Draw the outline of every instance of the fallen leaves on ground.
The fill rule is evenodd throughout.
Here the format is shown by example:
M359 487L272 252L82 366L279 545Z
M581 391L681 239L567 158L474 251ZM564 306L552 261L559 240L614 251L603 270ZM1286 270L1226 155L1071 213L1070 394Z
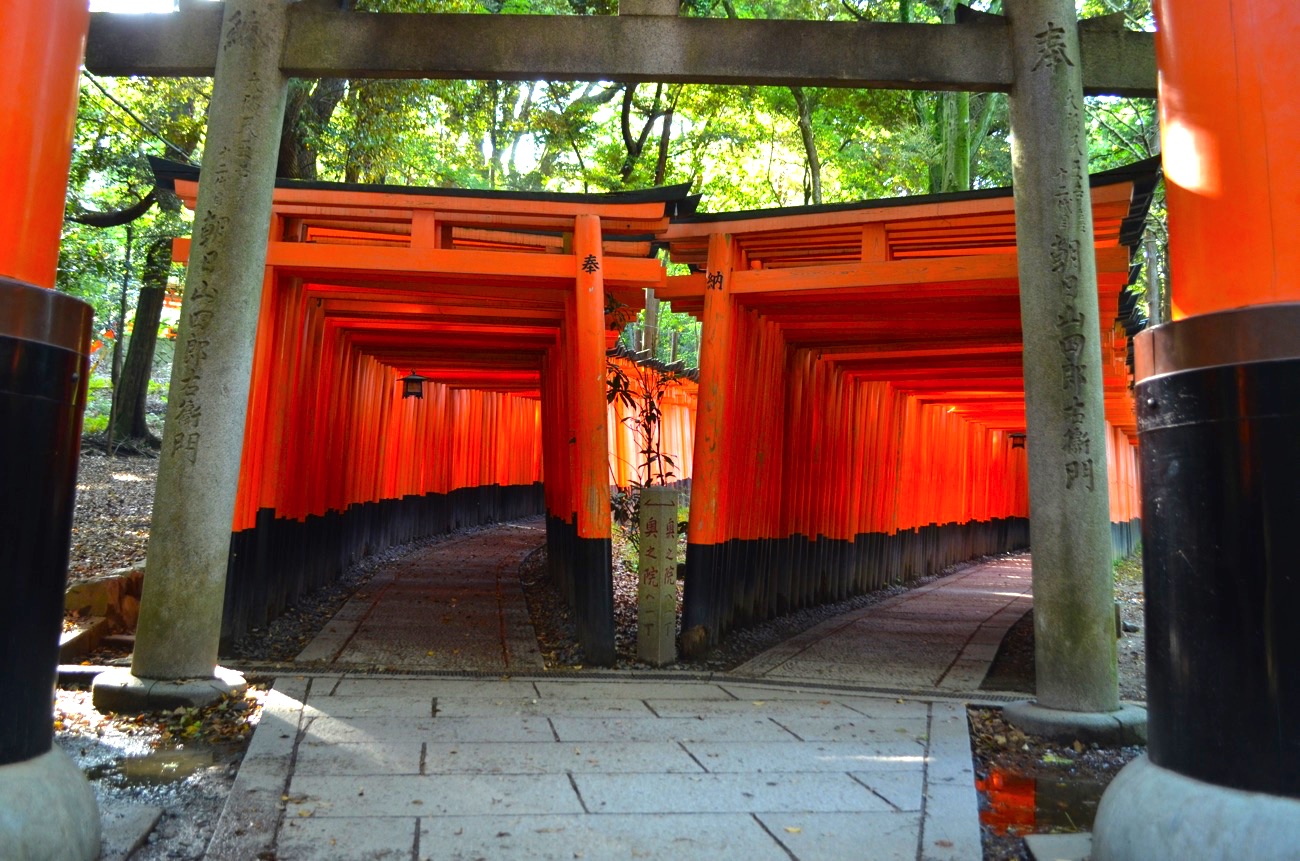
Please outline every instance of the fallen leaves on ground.
M215 704L204 708L179 707L169 711L130 713L100 713L93 705L90 691L58 690L54 710L54 728L57 733L86 736L102 736L109 732L140 738L155 748L190 741L201 741L211 744L242 742L253 730L259 719L267 691L253 685L243 697L227 697Z
M77 482L77 499L72 530L68 577L70 583L143 562L148 540L158 460L147 456L119 456L112 458L91 449L84 449L80 458Z

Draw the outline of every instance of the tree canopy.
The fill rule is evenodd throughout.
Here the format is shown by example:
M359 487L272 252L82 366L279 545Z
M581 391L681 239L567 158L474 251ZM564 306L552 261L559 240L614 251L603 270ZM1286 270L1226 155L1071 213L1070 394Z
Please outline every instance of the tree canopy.
M406 81L329 79L291 81L281 141L279 174L289 178L470 188L594 192L687 182L702 196L701 210L714 211L822 203L1010 185L1010 163L1006 100L1001 94L980 94L601 82L505 81ZM137 206L145 212L132 222L137 261L148 242L185 232L184 216L173 203L145 201L153 190L145 156L200 160L210 81L186 79L96 79L86 75L82 86L59 286L91 301L102 321L116 316L126 250L124 229L89 226ZM683 14L716 17L771 17L942 23L960 14L955 0L683 0ZM1148 100L1088 99L1091 168L1102 169L1158 152L1154 103ZM483 14L611 14L617 0L348 0L362 11L450 11ZM1150 0L1080 0L1082 17L1120 13L1130 28L1152 28ZM659 316L661 332L677 331L680 354L693 362L691 325L665 309ZM1000 12L1001 0L976 0L977 11ZM667 359L671 337L659 338L660 356ZM1163 243L1163 224L1153 234Z

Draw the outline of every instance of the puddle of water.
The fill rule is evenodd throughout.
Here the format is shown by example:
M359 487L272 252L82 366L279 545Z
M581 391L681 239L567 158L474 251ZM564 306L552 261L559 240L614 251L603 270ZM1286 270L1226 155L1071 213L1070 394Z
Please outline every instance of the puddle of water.
M980 810L980 821L1001 836L1011 831L1017 834L1084 831L1091 829L1105 785L1097 781L1063 775L1044 775L1036 778L1010 771L994 768L986 779L976 781L976 787L988 799L988 806Z
M100 764L86 769L87 776L92 780L107 778L117 778L114 782L122 786L167 784L183 780L201 770L215 764L212 750L175 749L155 752L141 756L120 758L111 763Z

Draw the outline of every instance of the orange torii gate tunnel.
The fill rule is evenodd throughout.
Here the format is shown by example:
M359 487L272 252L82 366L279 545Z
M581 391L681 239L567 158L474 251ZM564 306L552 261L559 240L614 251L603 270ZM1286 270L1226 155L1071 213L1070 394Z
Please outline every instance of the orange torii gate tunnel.
M606 354L647 288L703 320L700 387L687 379L673 393L664 438L678 479L693 479L683 627L701 626L710 643L729 630L805 606L881 588L980 555L1029 544L1025 422L1013 202L1008 190L717 215L697 215L684 187L611 195L524 194L281 181L276 188L226 592L222 639L227 643L269 619L367 553L455 528L545 512L551 576L575 609L580 639L591 663L614 661L609 492L632 477L621 412L606 404ZM1093 178L1100 299L1108 354L1106 459L1077 480L1110 484L1113 553L1132 552L1138 529L1128 334L1136 326L1132 299L1122 295L1157 169L1147 163ZM154 168L191 206L197 195L197 171L158 161ZM404 398L397 379L410 371L426 378L423 398ZM668 277L655 252L664 246L694 274Z
M605 366L627 308L643 306L645 289L663 286L665 273L650 240L667 228L669 217L693 205L684 186L608 195L555 195L280 182L275 192L226 593L222 640L228 641L283 611L299 594L338 576L348 563L374 550L469 525L546 512L550 571L574 607L580 640L593 663L613 662L609 438ZM158 162L155 169L191 206L197 198L197 172ZM409 371L427 378L422 398L404 398L396 380Z

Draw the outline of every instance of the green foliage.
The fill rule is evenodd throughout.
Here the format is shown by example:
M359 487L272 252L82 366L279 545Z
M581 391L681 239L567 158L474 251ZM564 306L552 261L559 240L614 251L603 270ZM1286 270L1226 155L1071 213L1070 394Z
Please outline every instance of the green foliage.
M120 211L136 204L152 190L155 182L147 160L149 155L178 160L199 150L202 141L210 81L192 79L102 79L83 76L78 107L67 197L68 219L64 223L56 288L86 300L94 307L97 331L116 330L124 279L128 281L126 321L130 324L145 246L151 241L187 234L190 215L172 195L165 195L131 224L132 272L125 272L128 243L125 227L97 227L78 223L71 218Z
M1143 581L1143 566L1141 545L1139 545L1134 553L1113 563L1113 570L1114 582L1118 584L1136 585L1140 587Z
M667 485L675 476L675 463L673 458L662 451L662 400L668 390L679 378L675 372L662 370L651 365L638 363L628 369L618 362L607 361L607 402L621 404L629 413L622 420L625 425L634 431L639 459L636 468L637 479L632 487Z

